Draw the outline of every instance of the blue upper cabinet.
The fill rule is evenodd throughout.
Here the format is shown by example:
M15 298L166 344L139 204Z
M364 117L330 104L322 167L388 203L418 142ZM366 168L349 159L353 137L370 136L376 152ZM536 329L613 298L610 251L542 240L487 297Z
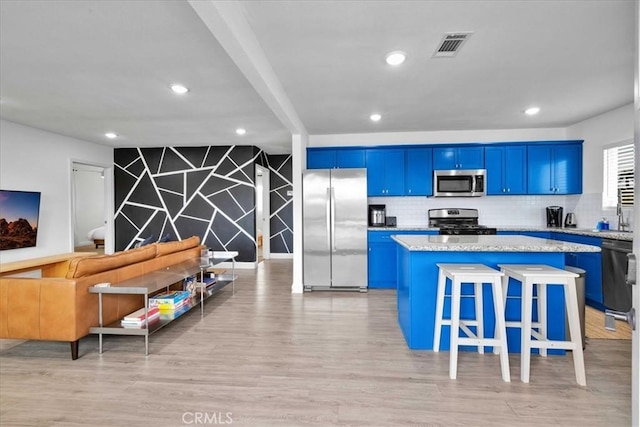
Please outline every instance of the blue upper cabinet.
M410 148L405 150L405 190L404 194L408 196L429 196L433 194L433 178L432 155L433 150L430 148Z
M343 150L336 150L336 166L339 168L365 168L366 164L365 149L345 149Z
M336 150L323 149L317 150L313 150L307 149L307 169L327 169L336 167Z
M507 146L485 147L485 158L487 174L487 195L521 195L527 193L527 150L525 145L520 146Z
M441 147L433 149L433 170L464 169L483 169L485 166L484 151L484 147Z
M307 169L349 168L365 168L365 149L331 149L316 148L307 150Z
M404 195L404 149L367 149L366 154L367 180L368 196L399 196Z
M582 144L552 144L528 145L528 173L527 177L528 185L528 194L582 194Z

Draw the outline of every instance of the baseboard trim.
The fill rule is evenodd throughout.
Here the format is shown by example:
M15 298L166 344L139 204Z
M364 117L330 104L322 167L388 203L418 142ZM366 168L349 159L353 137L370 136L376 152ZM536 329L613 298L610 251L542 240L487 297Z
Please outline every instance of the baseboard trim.
M269 258L274 259L293 259L293 254L291 253L271 253L269 257Z

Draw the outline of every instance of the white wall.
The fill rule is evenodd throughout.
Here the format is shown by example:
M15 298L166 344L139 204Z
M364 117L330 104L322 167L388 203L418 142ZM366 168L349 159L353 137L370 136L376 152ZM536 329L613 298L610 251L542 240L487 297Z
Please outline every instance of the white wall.
M617 219L614 208L602 209L603 174L603 148L614 143L633 139L634 123L634 112L633 103L579 123L567 128L567 136L571 139L584 139L583 152L583 194L578 197L574 208L578 219L578 227L594 227L599 218L606 217L613 228L617 227ZM625 210L625 215L633 219L633 215L629 215L632 210Z
M72 213L71 198L71 169L72 161L104 165L111 167L113 163L113 151L111 147L103 146L13 123L0 119L0 185L1 189L40 191L42 195L41 200L37 247L4 251L0 252L0 259L2 263L62 253L72 252L73 247ZM112 180L107 176L108 193L113 197Z
M336 146L364 146L387 145L418 144L438 143L489 142L531 141L536 140L559 140L568 139L564 128L545 128L535 129L508 129L486 130L446 131L416 132L401 132L354 134L309 135L309 147Z

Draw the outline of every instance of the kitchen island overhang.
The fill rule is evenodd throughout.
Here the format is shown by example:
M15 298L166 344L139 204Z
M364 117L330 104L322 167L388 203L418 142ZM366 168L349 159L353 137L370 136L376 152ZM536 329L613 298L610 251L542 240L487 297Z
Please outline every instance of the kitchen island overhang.
M565 268L565 254L579 252L600 252L600 247L587 245L526 236L459 236L393 235L392 239L397 243L398 284L397 297L398 323L409 348L417 350L432 350L435 318L438 269L435 263L479 263L498 269L497 264L544 264L559 268ZM565 313L562 286L549 286L548 293L548 338L553 339L565 339ZM493 336L494 318L491 289L486 283L483 288L484 328L486 336ZM520 320L520 286L509 286L506 310L507 320ZM516 328L507 328L507 338L510 352L520 353L520 330ZM461 305L461 318L473 316L474 311L472 298L463 298ZM444 327L441 339L441 350L449 350L449 327ZM450 314L448 297L445 306L445 315ZM463 286L463 294L468 293Z

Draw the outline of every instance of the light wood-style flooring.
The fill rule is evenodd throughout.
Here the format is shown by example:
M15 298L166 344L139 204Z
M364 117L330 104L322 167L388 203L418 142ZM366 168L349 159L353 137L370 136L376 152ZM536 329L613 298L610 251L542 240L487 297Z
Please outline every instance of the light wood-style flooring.
M150 337L150 355L145 357L142 337L106 336L103 355L99 355L97 337L90 336L80 341L80 359L71 361L68 343L0 340L0 426L168 426L229 424L244 426L630 426L631 341L590 339L585 351L587 387L576 386L571 356L532 357L531 384L520 383L519 355L510 355L512 383L503 383L497 355L466 352L460 355L457 381L448 379L448 352L409 351L397 325L395 292L386 290L363 293L318 292L291 295L291 260L274 260L262 262L257 271L241 271L233 294L230 285L206 303L204 318L195 310Z

